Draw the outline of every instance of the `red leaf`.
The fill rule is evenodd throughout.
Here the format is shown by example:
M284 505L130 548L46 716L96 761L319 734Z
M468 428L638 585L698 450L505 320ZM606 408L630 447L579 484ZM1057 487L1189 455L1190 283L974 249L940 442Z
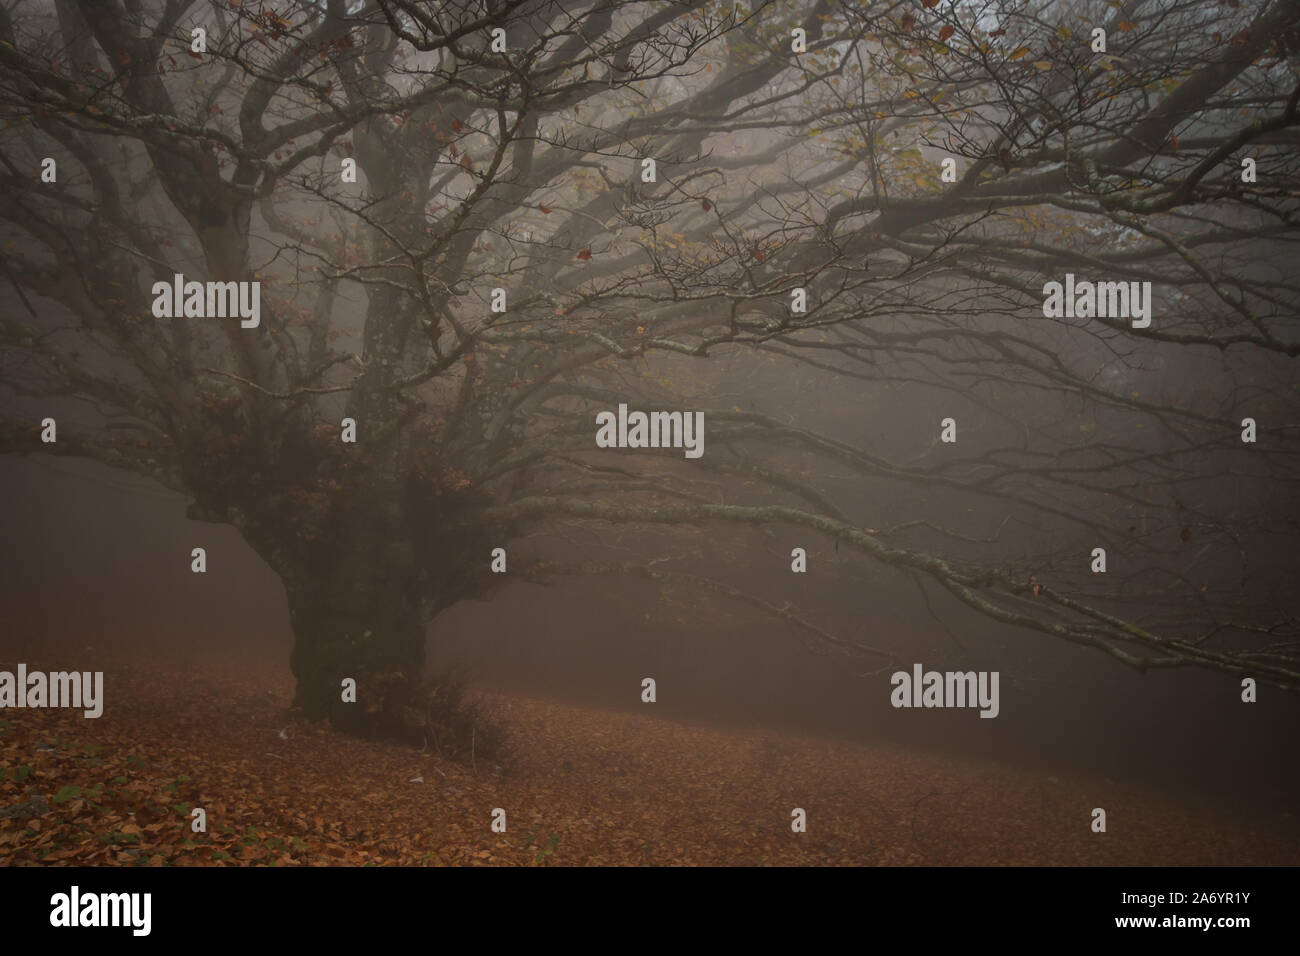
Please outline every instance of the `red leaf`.
M592 258L592 254L589 248L587 248L582 250L577 254L576 258L580 260L589 260Z
M1184 527L1181 531L1179 537L1184 543L1190 540L1191 535L1191 531L1190 527Z
M706 213L712 209L712 203L706 198L701 200L701 206Z
M453 121L451 125L451 129L455 132L460 132L463 128L463 124L458 119Z
M939 0L923 0L923 6L927 8L933 8L938 5Z
M992 31L988 34L990 38L994 38L1002 36L1006 34L1006 30L1003 28L999 28L999 29Z
M548 215L553 211L544 205L539 204L538 208L541 213Z
M939 33L939 41L946 41L955 31L955 27L950 24L944 26Z

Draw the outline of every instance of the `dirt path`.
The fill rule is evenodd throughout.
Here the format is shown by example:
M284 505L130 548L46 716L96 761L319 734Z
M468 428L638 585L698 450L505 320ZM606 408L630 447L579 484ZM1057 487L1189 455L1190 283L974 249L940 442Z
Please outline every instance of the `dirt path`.
M519 746L519 757L507 774L481 762L473 770L398 747L347 739L283 719L292 687L288 672L263 662L228 661L221 665L105 664L107 709L98 721L54 710L0 710L0 811L45 797L49 812L0 819L0 863L157 864L163 863L621 865L1162 864L1300 864L1300 836L1291 817L1244 822L1186 800L1144 793L1119 783L1052 777L1017 768L850 743L698 727L634 713L614 713L513 696L487 695ZM1108 833L1090 832L1090 810L1100 806L1108 813ZM206 810L207 834L190 832L193 807ZM807 833L791 832L791 810L807 811ZM506 809L507 832L491 832L492 812Z

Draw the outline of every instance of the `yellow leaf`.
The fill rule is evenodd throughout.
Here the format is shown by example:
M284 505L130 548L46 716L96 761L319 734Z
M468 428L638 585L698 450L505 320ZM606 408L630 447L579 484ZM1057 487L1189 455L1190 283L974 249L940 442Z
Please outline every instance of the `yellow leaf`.
M1059 37L1064 40L1070 38L1072 32L1062 24L1056 31Z
M1035 68L1041 71L1051 70L1053 64L1049 61L1043 60L1041 61L1035 61L1034 64Z
M1009 55L1008 59L1013 61L1024 57L1030 52L1030 48L1027 46L1021 46L1014 51Z

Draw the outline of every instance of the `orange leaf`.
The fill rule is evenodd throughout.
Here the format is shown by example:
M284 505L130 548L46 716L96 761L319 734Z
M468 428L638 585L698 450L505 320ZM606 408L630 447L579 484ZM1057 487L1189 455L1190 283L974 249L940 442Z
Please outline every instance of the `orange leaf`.
M589 248L585 248L577 254L576 258L580 260L589 260L592 258L592 254Z
M1121 21L1118 25L1119 32L1128 32L1137 28L1137 25L1134 21Z
M544 214L548 215L553 211L544 205L540 204L539 203L538 210Z
M942 28L939 34L939 41L946 41L955 31L955 27L949 23Z

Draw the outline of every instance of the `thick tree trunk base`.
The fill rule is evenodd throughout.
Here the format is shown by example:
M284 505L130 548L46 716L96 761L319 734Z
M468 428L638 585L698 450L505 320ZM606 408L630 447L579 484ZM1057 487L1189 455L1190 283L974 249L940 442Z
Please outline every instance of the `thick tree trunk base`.
M364 737L395 740L421 747L426 739L422 706L425 627L406 601L392 600L348 600L349 596L298 594L289 599L295 639L290 665L298 683L292 712L307 720L328 720L335 730Z

